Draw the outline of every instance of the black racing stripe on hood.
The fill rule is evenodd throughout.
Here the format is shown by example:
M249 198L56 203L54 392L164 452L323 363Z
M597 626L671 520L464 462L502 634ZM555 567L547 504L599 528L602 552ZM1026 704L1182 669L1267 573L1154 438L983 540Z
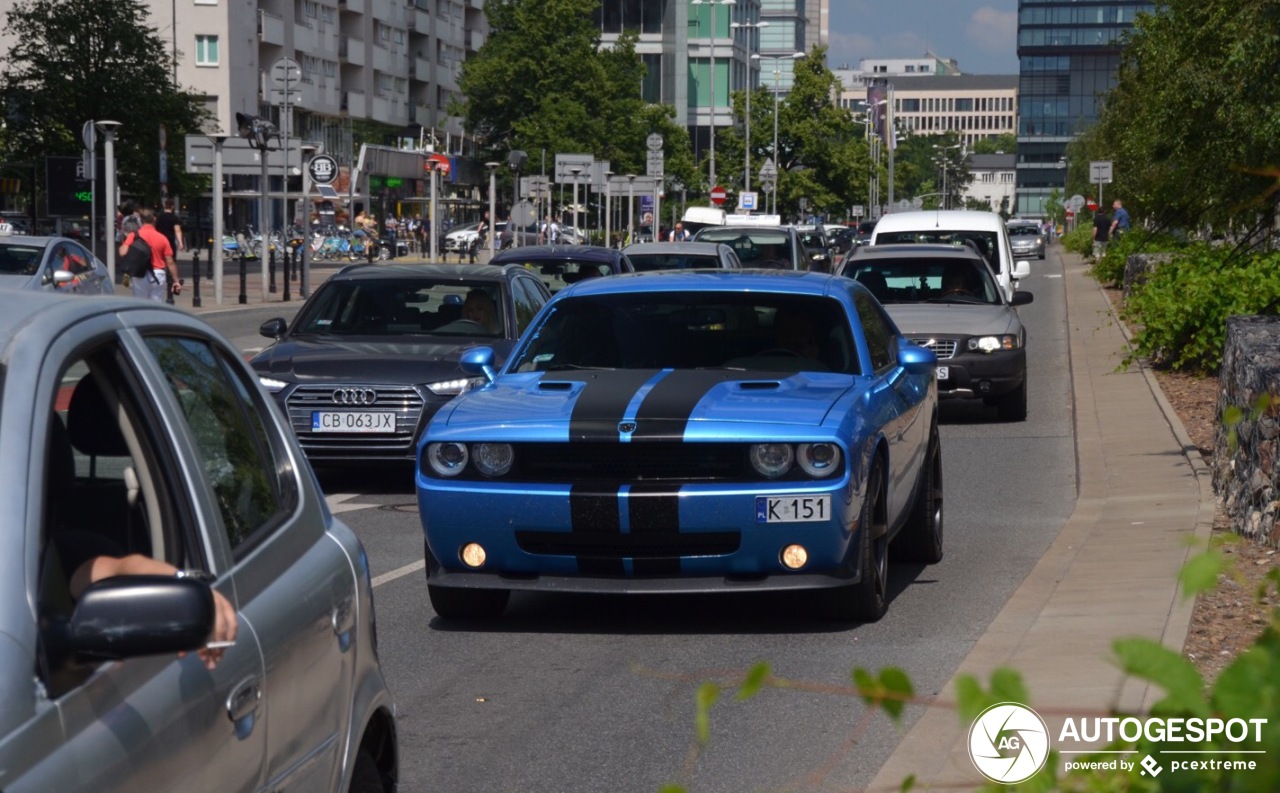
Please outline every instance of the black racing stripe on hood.
M759 380L759 375L744 377L741 373L718 370L676 370L667 375L652 388L639 406L636 417L637 427L631 439L663 439L677 441L682 440L690 416L696 406L712 388L726 381Z
M587 552L576 555L580 574L619 577L625 573L622 558L607 558L592 554L589 549L606 547L620 539L621 527L618 499L619 484L598 483L589 486L575 485L571 487L569 498L571 514L571 531L574 546Z
M569 442L586 441L619 440L618 425L638 389L656 375L659 370L649 369L645 370L622 370L576 373L543 378L574 382L584 382L585 386L575 402L570 418Z
M632 485L627 500L631 535L644 538L643 545L659 545L665 535L674 539L680 535L679 518L679 485ZM633 558L633 567L635 575L676 575L680 573L680 552L673 542L670 556L660 556L653 558Z

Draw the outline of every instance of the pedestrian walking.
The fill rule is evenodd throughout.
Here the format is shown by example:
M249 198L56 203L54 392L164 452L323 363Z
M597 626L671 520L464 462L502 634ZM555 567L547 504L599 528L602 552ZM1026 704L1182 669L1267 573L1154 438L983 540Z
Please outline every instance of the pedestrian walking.
M141 224L137 230L126 235L121 243L117 252L120 257L124 257L133 242L135 234L141 237L151 249L151 270L149 274L138 277L131 277L131 288L134 296L159 302L165 302L170 284L175 295L181 291L182 282L178 276L177 268L168 239L155 228L155 211L149 208L143 208L137 213Z
M177 253L186 250L184 233L178 216L175 212L175 204L173 198L165 198L162 203L162 210L156 215L155 226L156 230L163 234L169 242L175 257Z
M1121 199L1116 199L1113 203L1113 217L1109 231L1109 238L1117 238L1129 230L1131 223L1129 213L1124 209Z

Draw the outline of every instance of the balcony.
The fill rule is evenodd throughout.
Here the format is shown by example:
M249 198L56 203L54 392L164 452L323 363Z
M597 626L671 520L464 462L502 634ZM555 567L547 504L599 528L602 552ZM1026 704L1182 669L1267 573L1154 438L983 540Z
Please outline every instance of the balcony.
M304 83L302 93L302 106L313 112L328 115L338 115L342 109L342 93L338 87L338 81L336 77L321 77L310 83Z
M413 60L413 79L425 82L433 82L434 76L433 64L429 60L419 57Z
M368 5L367 0L338 0L338 5L340 12L345 13L358 14L362 15L367 13Z
M304 22L296 22L293 27L294 46L295 50L311 53L320 50L320 39L313 23L309 21Z
M341 106L341 111L353 118L364 118L368 117L368 107L367 98L364 93L352 91L346 91Z
M404 5L399 2L393 3L389 0L369 0L370 10L373 18L393 27L398 27L404 24Z
M338 55L339 61L350 65L363 67L366 62L364 41L343 36L339 38L338 49Z
M258 36L261 43L278 46L283 46L285 42L285 30L284 19L263 10L258 10Z
M429 34L431 29L431 16L426 10L414 8L409 12L411 15L410 24L410 29L416 33L425 34Z
M409 122L407 105L402 99L391 95L375 95L372 99L370 117L374 120L384 123L399 126L404 126Z
M398 76L407 76L409 68L408 58L405 54L392 51L382 45L374 45L372 55L372 67L377 70Z

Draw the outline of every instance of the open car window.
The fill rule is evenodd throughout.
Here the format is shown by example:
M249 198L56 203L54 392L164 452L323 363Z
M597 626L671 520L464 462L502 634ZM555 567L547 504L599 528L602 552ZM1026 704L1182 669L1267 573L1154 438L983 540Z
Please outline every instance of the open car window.
M675 292L663 293L593 295L562 300L530 331L508 370L515 372L550 371L584 369L695 369L718 368L788 372L809 371L859 374L859 367L852 335L843 306L835 299L800 295Z

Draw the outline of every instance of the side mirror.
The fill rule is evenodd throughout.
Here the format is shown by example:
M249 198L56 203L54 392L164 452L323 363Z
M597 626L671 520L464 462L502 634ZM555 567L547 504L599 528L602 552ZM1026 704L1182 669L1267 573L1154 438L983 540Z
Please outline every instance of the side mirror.
M207 583L191 578L182 579L169 576L146 575L112 577L92 584L82 593L70 618L59 633L58 649L65 655L102 660L113 660L194 650L203 646L214 627L215 616L213 594Z
M460 359L460 366L467 375L483 375L489 383L496 379L496 373L493 367L494 357L494 352L492 348L487 346L481 346L470 349L463 353Z
M1010 303L1013 306L1018 306L1033 303L1034 297L1032 293L1025 291L1015 291L1015 292Z
M1030 262L1026 260L1018 261L1016 260L1012 275L1013 280L1019 280L1028 277L1031 273L1031 267Z
M272 339L277 340L283 337L287 329L287 322L282 318L274 318L263 322L259 329L260 335Z
M920 346L911 342L904 338L900 338L898 346L898 361L909 373L918 375L932 373L937 366L937 357L934 351Z

